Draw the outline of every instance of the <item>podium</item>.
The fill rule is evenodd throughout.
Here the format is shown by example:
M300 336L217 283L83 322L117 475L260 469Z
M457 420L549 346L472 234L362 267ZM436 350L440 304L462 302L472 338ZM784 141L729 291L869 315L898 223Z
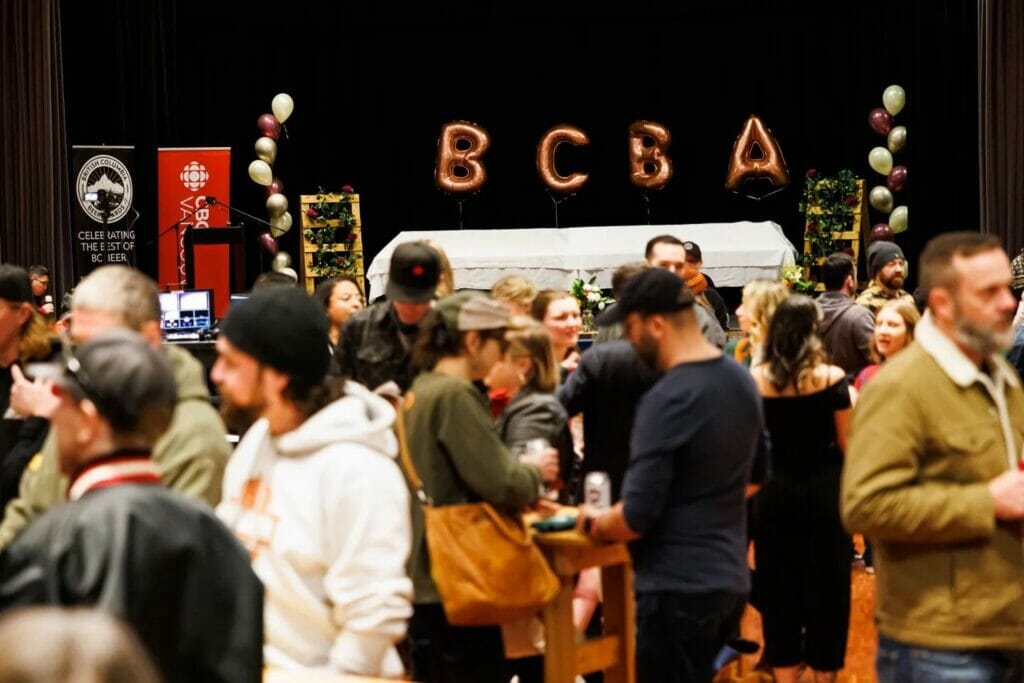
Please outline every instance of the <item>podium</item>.
M189 226L184 233L184 246L187 289L210 289L214 291L214 313L217 318L225 317L230 301L230 293L247 291L245 267L245 228L238 226L215 227L198 229ZM197 263L204 266L197 268Z

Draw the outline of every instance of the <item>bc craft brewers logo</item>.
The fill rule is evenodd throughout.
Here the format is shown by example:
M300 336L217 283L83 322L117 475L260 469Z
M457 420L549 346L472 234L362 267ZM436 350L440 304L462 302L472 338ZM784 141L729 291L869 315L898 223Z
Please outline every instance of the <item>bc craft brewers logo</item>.
M209 174L205 166L198 162L193 160L184 166L179 176L186 189L194 192L203 188L206 184L209 178Z
M79 172L76 181L77 194L80 205L87 216L97 223L113 224L120 220L131 208L133 196L132 180L127 168L120 160L108 155L97 155L87 160Z

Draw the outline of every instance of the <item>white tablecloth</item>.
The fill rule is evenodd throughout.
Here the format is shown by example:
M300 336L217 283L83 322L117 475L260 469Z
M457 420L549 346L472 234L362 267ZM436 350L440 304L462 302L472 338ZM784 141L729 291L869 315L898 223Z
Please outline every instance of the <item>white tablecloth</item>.
M598 285L609 289L613 270L625 263L642 260L646 242L655 235L668 234L698 243L702 251L703 269L719 287L741 286L756 278L778 279L780 266L795 264L796 249L775 222L738 222L734 223L553 228L416 231L402 231L375 256L367 271L371 300L383 295L388 275L391 254L396 244L429 238L443 247L452 265L456 288L488 290L498 278L517 272L531 279L538 288L568 289L574 278L596 276Z

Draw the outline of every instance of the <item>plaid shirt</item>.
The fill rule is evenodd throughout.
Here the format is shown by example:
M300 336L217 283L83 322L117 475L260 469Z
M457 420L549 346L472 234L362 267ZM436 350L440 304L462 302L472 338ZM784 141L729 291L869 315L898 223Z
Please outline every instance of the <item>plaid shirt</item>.
M913 305L914 301L913 296L909 293L903 290L898 290L896 294L890 294L873 281L856 299L856 303L869 309L873 315L876 315L883 305L890 301L900 299L904 299Z

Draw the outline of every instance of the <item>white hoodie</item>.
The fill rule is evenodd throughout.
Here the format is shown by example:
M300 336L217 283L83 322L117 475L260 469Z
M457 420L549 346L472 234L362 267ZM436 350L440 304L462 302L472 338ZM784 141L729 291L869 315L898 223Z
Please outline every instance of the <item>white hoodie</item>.
M403 637L411 610L412 587L405 568L412 544L407 487L395 459L397 443L391 429L396 414L389 404L360 385L348 381L345 396L320 410L292 432L273 438L264 419L256 422L242 438L227 466L218 514L249 549L255 571L265 586L265 664L290 670L321 669L367 675L399 676L403 670L392 645Z

